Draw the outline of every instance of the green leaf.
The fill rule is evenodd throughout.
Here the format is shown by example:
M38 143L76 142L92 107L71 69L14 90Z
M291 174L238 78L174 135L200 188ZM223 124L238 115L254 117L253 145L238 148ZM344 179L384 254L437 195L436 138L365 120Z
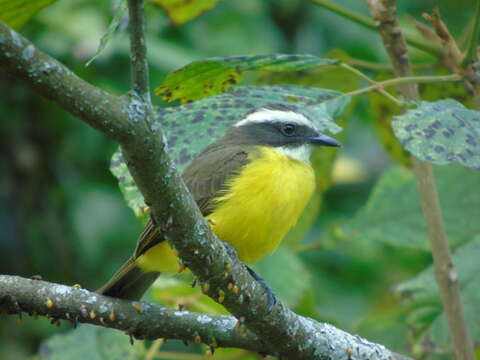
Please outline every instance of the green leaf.
M306 114L320 130L336 133L340 131L340 127L335 124L334 120L342 111L349 101L348 97L337 98L341 93L331 90L312 87L306 87L290 85L277 85L275 86L237 86L229 89L226 93L176 107L156 109L158 116L155 124L151 125L153 129L162 128L168 141L170 155L176 164L179 171L183 171L189 162L204 148L212 142L223 135L227 128L237 121L246 113L255 108L270 104L280 104L289 106ZM130 175L119 150L113 155L110 169L119 181L120 187L129 205L139 217L144 217L147 208L139 191Z
M106 31L101 38L99 46L95 54L85 65L88 66L102 53L118 28L121 22L127 15L127 0L120 0L116 9L113 17Z
M303 297L304 293L311 287L311 277L308 270L296 254L284 246L280 246L275 252L268 256L252 267L266 282L271 288L276 295L290 307L296 306Z
M410 170L396 165L384 173L375 186L366 205L361 209L351 221L344 223L341 227L341 237L350 241L378 241L396 246L425 250L429 250L430 246L423 215L419 200L419 196L414 175ZM479 214L480 204L480 192L474 191L480 183L480 173L457 166L435 166L434 171L444 217L445 225L450 244L455 247L467 241L480 232Z
M163 8L173 23L177 25L182 24L191 20L197 17L203 13L213 8L220 0L151 0L149 1Z
M137 360L143 359L143 348L141 342L137 341L131 346L129 337L120 331L89 325L81 325L76 329L72 330L62 334L55 335L43 342L40 346L38 356L40 360L83 360L87 358L90 360L103 360L107 359L130 360Z
M433 266L430 266L416 277L401 284L396 289L396 293L401 295L409 313L407 320L411 326L417 329L425 329L419 336L417 335L416 341L420 346L427 338L430 344L423 350L449 351L451 342L449 331L438 288L435 278ZM480 302L480 279L477 275L480 271L480 235L477 235L473 240L462 246L454 253L453 260L459 279L465 313L470 333L474 341L478 341L480 337L480 314L477 307Z
M394 118L392 124L394 132L404 147L419 159L439 164L448 164L456 161L464 166L480 170L480 112L467 109L460 103L452 99L447 99L434 102L421 102L418 108L410 110L400 116Z
M47 6L53 3L56 0L0 0L0 21L4 22L11 27L15 29L18 29L27 22L38 12Z
M335 64L340 60L320 58L312 55L292 55L276 54L274 55L261 55L239 56L211 58L206 60L193 62L169 74L160 86L156 88L155 94L161 96L168 101L180 100L184 103L224 92L230 87L240 81L245 71L262 70L277 72L286 71L298 71L318 66Z

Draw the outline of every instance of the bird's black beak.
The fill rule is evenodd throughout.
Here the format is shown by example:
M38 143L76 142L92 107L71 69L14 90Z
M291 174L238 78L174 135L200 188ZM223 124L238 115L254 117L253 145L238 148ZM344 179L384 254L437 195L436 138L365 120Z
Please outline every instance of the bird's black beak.
M335 139L327 136L320 133L318 133L317 136L309 138L311 144L318 145L320 145L332 147L340 147L342 146L340 142L339 142Z

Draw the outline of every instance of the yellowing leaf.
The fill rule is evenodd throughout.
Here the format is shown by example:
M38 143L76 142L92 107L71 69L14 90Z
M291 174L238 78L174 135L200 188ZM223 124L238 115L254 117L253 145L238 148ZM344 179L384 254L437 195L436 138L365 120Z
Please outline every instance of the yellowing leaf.
M340 60L321 58L306 54L297 55L279 54L272 54L270 55L256 55L221 57L210 58L205 60L193 62L168 74L162 84L155 89L155 94L161 96L168 101L172 101L179 100L184 103L225 92L229 88L239 82L242 78L245 71L256 71L261 70L275 72L284 72L305 70L310 68L335 64Z
M195 18L214 7L218 2L220 0L151 0L151 2L163 8L171 20L175 24L182 24L191 20Z

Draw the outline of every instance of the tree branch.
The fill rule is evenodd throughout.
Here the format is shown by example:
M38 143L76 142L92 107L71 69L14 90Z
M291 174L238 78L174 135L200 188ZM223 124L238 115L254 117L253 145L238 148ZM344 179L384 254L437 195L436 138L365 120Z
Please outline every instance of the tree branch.
M473 347L466 323L459 287L458 276L454 267L445 229L435 181L431 164L413 158L413 164L421 198L421 202L431 243L434 266L437 283L439 284L441 295L453 341L454 351L457 359L468 360L475 360ZM396 0L366 0L373 18L376 21L386 49L392 62L395 74L400 77L407 77L413 75L405 41L396 18ZM409 100L418 101L420 98L417 86L413 84L403 84L398 86L398 90L405 99Z
M149 76L147 56L147 51L145 31L144 6L144 0L128 0L130 32L131 58L131 64L132 88L140 97L147 106L151 107L151 103L149 81Z
M363 88L358 89L341 95L339 97L353 96L362 94L374 91L378 91L385 96L394 102L398 105L405 105L397 99L390 94L383 90L383 88L393 86L397 86L407 84L432 83L439 82L451 82L462 81L463 77L457 74L433 76L411 76L399 77L387 80L377 82L369 78L360 72L357 72L363 75L361 76L374 85ZM342 67L346 68L345 66Z
M41 93L47 96L63 83L68 82L69 92L79 98L64 107L65 100L58 94L49 98L77 116L118 141L122 147L129 170L151 209L153 216L163 235L179 253L182 260L199 280L204 291L214 299L221 302L237 319L266 343L266 347L287 358L304 359L345 359L360 360L391 359L392 353L381 345L371 343L357 336L350 335L330 325L321 323L296 315L280 301L270 313L267 298L262 287L250 275L236 257L230 257L222 243L218 241L204 220L197 206L177 172L173 163L166 153L165 142L161 131L151 129L151 112L145 113L141 99L134 94L121 98L105 95L118 105L110 111L94 112L94 116L86 116L80 105L90 100L102 103L104 98L95 99L100 91L89 84L85 91L86 84L56 61L55 81L49 81L43 84ZM50 64L55 61L43 53L41 62L37 57L39 53L32 44L0 22L0 65L24 80L30 86L38 90L37 79L41 76L42 66L28 66L29 62ZM21 57L25 51L32 55L26 63ZM14 65L19 61L24 61L25 65L18 68ZM144 327L154 326L148 321ZM73 76L77 83L69 82ZM34 296L30 295L30 301L34 301Z
M147 339L152 340L160 338L175 339L186 341L195 341L195 337L199 336L205 344L210 345L214 343L221 347L236 347L260 352L264 351L273 353L272 349L268 349L265 344L252 333L238 328L236 319L231 316L214 316L185 311L175 310L145 302L132 302L100 295L96 293L83 289L15 276L0 275L0 313L17 314L25 312L31 315L48 317L53 319L92 324L123 331L134 336L139 339Z
M81 79L62 64L39 50L31 43L6 25L0 21L0 68L19 79L25 81L30 87L68 112L78 117L110 138L119 142L125 141L127 135L130 130L130 113L124 98L115 96L95 87Z
M144 302L130 301L108 297L84 289L14 276L0 275L0 313L15 314L27 313L32 316L45 316L55 321L66 320L76 323L85 323L120 330L139 339L154 340L160 338L188 341L198 341L198 335L203 343L220 347L236 347L268 354L277 354L276 349L269 346L255 335L238 324L238 320L232 316L220 316L201 314L195 312L175 310L154 304ZM390 359L382 354L385 350L381 345L371 343L357 336L352 336L327 324L317 323L310 319L302 318L303 324L311 327L320 335L329 339L329 350L320 358L324 359L328 352L331 359L345 359L347 354L352 353L350 359ZM346 353L333 354L334 350L340 350L335 346L343 341L347 341ZM395 354L396 360L408 360L408 358Z

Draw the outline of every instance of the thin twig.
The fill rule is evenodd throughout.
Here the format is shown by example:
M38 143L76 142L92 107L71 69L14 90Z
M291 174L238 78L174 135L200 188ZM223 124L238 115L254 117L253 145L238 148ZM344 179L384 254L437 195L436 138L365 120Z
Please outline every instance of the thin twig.
M375 31L375 26L374 22L370 19L366 17L340 5L332 1L328 0L312 0L310 1L341 16L350 20L351 21L370 29Z
M378 82L375 81L360 71L349 65L345 63L341 63L341 65L340 66L344 68L371 83L375 90L389 99L401 107L404 103L391 94L384 90L383 86L380 86Z
M350 65L362 68L379 72L382 71L388 71L393 72L391 64L383 63L377 63L369 61L352 58L353 59L349 59L343 60Z
M385 63L377 63L358 59L354 58L344 60L344 62L348 64L356 67L374 71L379 72L386 71L393 72L392 65ZM435 68L438 65L434 63L426 63L422 64L414 64L413 67L416 70L426 70Z
M101 295L84 289L57 284L39 280L26 279L16 276L0 275L0 314L18 314L22 312L81 323L86 323L124 331L140 339L147 339L152 340L162 338L195 341L197 335L204 344L209 345L212 337L220 347L237 347L255 351L267 350L266 346L259 338L249 331L242 333L238 331L236 319L231 316L202 314L188 311L180 311L149 303L117 299Z
M476 0L476 7L475 12L472 17L474 22L468 40L468 45L466 49L466 54L463 60L462 65L464 68L469 63L477 58L478 36L480 29L480 0Z
M143 102L149 106L151 106L150 90L149 85L149 74L147 56L147 51L145 31L144 0L128 0L130 32L131 64L132 89L140 96Z
M424 214L431 243L434 267L436 278L440 291L450 331L452 336L455 355L458 360L475 360L473 345L468 330L460 294L458 276L453 265L452 258L446 234L435 181L431 164L413 158L412 162L418 185ZM410 77L412 73L411 66L405 41L396 17L396 0L366 0L373 18L378 24L378 29L382 36L384 44L392 62L396 76ZM405 99L417 102L420 98L417 86L410 84L403 84L397 88Z
M419 76L399 77L375 83L374 85L356 90L346 93L342 94L340 97L360 95L366 93L373 91L377 91L380 89L378 88L410 84L426 83L445 82L454 82L463 80L463 76L455 74L439 76ZM399 105L404 105L404 103L395 98L393 101Z
M165 342L166 340L162 338L154 341L148 349L148 350L144 358L144 360L153 360L158 356L158 352L160 348Z
M377 29L375 23L370 19L350 10L339 5L335 3L330 0L309 0L312 2L339 15L348 19L369 29L373 30ZM427 42L422 39L416 38L410 35L407 35L406 38L408 44L418 49L422 50L435 56L439 56L441 52L440 48L437 46Z

